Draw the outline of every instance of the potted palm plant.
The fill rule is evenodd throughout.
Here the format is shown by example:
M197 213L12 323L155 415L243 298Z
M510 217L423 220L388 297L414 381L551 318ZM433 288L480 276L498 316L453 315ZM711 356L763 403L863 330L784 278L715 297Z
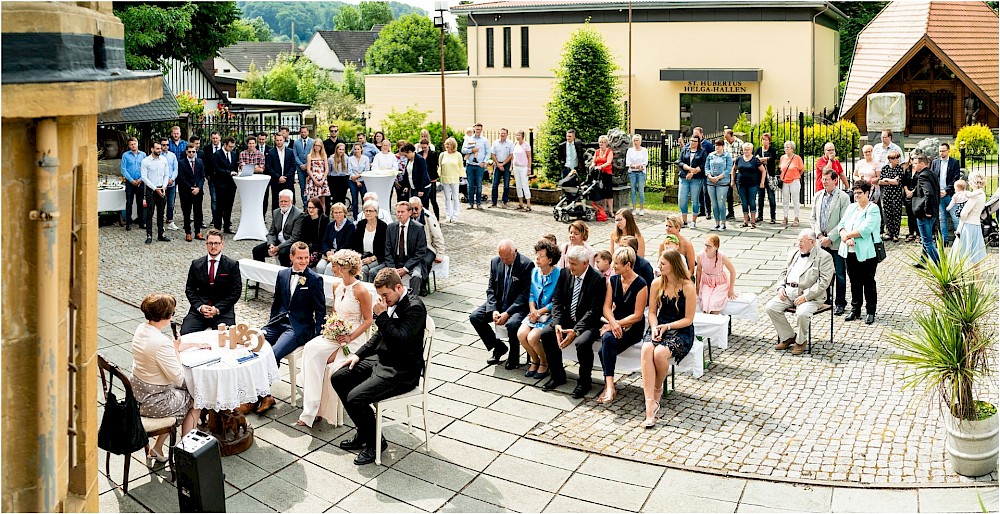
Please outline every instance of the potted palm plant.
M945 447L954 471L964 476L983 476L998 468L998 419L996 407L983 399L989 393L990 377L995 370L995 340L997 332L997 279L993 269L987 269L985 260L975 267L959 252L951 252L938 241L939 263L927 262L917 272L918 277L930 290L930 296L916 300L927 307L913 314L914 324L909 331L891 335L892 342L901 352L889 358L910 367L904 378L904 388L919 388L927 392L928 396L939 400L938 406L948 411L944 414L947 432Z

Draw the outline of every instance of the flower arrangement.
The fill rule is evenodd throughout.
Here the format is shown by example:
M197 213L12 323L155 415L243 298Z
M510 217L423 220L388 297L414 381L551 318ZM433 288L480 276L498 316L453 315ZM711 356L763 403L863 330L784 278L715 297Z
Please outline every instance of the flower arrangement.
M195 97L191 92L186 90L174 96L176 97L178 104L178 113L188 113L199 117L204 115L206 100Z
M339 316L334 310L326 317L323 328L323 335L327 340L336 341L337 337L343 335L349 335L353 330L350 324ZM347 345L343 345L342 350L345 356L351 353Z

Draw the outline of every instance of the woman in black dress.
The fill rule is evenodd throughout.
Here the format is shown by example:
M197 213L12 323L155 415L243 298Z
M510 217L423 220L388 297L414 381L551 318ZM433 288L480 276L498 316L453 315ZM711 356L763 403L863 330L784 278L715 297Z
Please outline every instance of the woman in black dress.
M880 201L883 217L884 232L892 242L898 242L900 229L903 200L902 181L904 173L900 153L893 151L887 156L889 163L882 168L879 183L880 188L882 192Z
M303 219L301 227L301 233L300 240L309 246L310 258L310 267L315 267L322 255L322 241L327 229L329 219L324 212L323 205L323 197L313 196L307 203L307 214Z
M636 260L636 253L630 246L619 246L615 251L612 258L615 274L610 277L603 308L604 318L608 320L601 328L601 346L598 353L602 366L606 383L604 391L597 398L598 403L609 404L614 400L616 393L614 378L616 359L618 355L641 340L645 330L644 310L647 303L647 283L633 270Z
M661 254L658 262L661 276L653 280L649 295L649 318L656 321L651 326L652 335L650 340L643 343L641 354L642 382L645 400L646 418L642 425L645 429L654 427L660 406L659 402L663 393L663 384L673 360L680 362L691 350L694 338L693 324L696 306L696 288L678 250L668 249Z

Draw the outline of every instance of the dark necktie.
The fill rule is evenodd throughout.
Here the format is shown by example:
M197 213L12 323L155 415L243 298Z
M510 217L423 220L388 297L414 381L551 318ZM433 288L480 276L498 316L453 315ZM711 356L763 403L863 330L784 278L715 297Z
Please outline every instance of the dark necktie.
M502 298L503 307L506 308L507 306L507 298L509 290L511 283L511 278L512 274L511 266L505 266L505 273L504 286Z
M216 263L216 259L210 259L210 266L208 280L210 286L214 286L215 281Z
M401 224L400 226L398 248L398 260L397 264L401 265L405 262L406 258L405 247L405 225Z
M194 160L190 160L190 165L192 172L193 173L194 173L195 167L195 162Z

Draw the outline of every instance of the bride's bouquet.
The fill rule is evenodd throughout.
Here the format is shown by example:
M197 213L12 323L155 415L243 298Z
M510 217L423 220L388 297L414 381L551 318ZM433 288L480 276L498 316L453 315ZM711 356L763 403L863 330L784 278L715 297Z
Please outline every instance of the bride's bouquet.
M344 335L348 335L353 332L353 328L350 323L341 318L334 310L326 317L323 328L323 335L327 340L336 341L338 336ZM345 356L351 353L347 345L342 345L342 350Z

